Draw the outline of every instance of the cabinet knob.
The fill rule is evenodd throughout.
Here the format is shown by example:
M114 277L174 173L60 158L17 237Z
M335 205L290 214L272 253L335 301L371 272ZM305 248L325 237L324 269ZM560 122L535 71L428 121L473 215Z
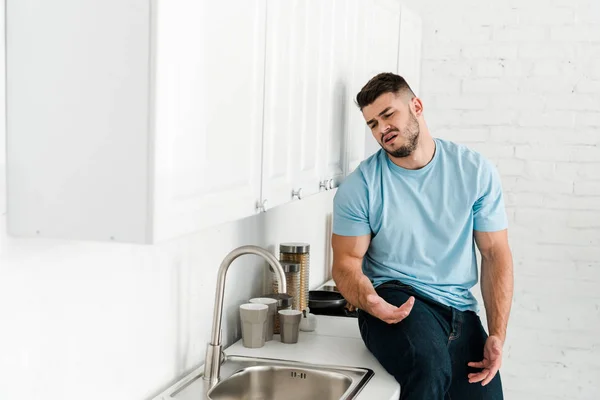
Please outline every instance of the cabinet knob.
M334 181L333 179L329 179L327 182L327 189L330 190L335 188Z
M292 190L292 198L296 197L299 200L303 199L302 198L302 188L300 188L296 191Z
M319 183L319 190L324 189L322 190L327 190L329 189L328 184L328 180L324 180L320 182Z
M256 208L256 209L258 213L267 211L268 201L269 200L265 199L261 201L257 201Z

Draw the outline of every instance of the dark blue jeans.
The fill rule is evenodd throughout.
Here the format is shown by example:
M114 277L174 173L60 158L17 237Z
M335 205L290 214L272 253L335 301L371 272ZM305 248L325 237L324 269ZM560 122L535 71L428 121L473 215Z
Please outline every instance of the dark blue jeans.
M396 306L402 305L411 295L415 297L413 309L407 318L396 324L388 324L360 310L358 318L361 335L366 346L382 365L401 385L400 400L503 400L502 386L499 372L486 387L478 383L469 383L467 374L481 370L467 366L468 361L482 361L485 341L488 337L476 313L469 311L462 312L450 307L443 305L415 292L412 288L397 281L385 283L376 288L377 293L387 302Z

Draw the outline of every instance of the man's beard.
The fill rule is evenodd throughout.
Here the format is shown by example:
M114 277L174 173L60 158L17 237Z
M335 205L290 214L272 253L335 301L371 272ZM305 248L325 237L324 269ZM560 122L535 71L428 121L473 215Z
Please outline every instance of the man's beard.
M412 111L413 110L409 110L410 114L409 116L409 120L404 130L405 135L408 143L400 147L395 150L389 150L382 144L382 148L390 155L395 158L401 158L406 157L410 155L414 152L418 145L419 136L420 130L419 126L418 121Z

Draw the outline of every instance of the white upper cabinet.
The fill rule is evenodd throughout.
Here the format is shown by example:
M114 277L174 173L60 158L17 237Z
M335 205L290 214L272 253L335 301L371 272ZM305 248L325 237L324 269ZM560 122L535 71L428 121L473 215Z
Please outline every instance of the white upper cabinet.
M145 0L81 0L75 1L7 0L7 103L8 229L11 234L28 236L135 241L147 240L151 212L150 191L151 169L149 124L150 76L150 10Z
M149 2L145 0L7 0L8 214L9 233L18 235L149 243L193 232L210 225L251 215L260 196L260 184L265 22L265 0L234 0L214 2L191 0Z
M368 79L380 72L393 72L403 76L418 96L420 85L422 29L420 17L409 9L392 0L368 0L372 6L367 14L369 61L367 65ZM358 121L354 122L350 134L355 141L350 141L351 146L349 150L349 172L353 170L363 159L368 157L381 148L366 126L361 116L363 124L361 133L358 127Z
M372 75L384 71L399 71L418 83L420 51L420 21L416 15L403 11L395 0L6 0L7 38L7 144L8 230L11 235L143 243L153 243L200 231L209 226L250 216L257 212L334 187L364 159L366 126L354 98Z
M378 24L373 16L380 7L377 1L371 0L363 1L350 1L350 16L349 21L351 27L348 31L347 41L349 45L346 78L347 83L346 90L348 94L343 107L344 123L346 133L343 171L345 175L351 173L360 163L364 158L364 138L367 127L361 112L356 103L356 96L369 79L378 73L386 70L375 66L379 61L381 57L389 57L386 53L392 49L391 45L387 44L388 40L381 37L380 43L375 43L372 39L376 33L375 29ZM375 51L375 46L383 47L384 51Z
M414 92L418 97L420 94L421 64L422 54L422 21L418 14L405 7L401 8L398 59L398 74L404 77Z
M400 14L400 3L394 0L369 0L360 4L365 7L362 11L362 21L365 33L360 39L361 45L365 47L364 56L366 61L357 72L360 76L356 82L354 93L355 96L365 84L374 76L383 72L397 72ZM347 175L351 172L369 155L373 152L373 146L379 147L367 126L361 113L352 113L350 122L346 170Z
M302 86L302 80L298 73L302 71L302 53L298 42L303 36L293 31L293 25L301 28L299 17L294 12L297 7L297 1L288 1L267 0L265 77L264 122L263 147L262 200L266 208L274 207L289 202L292 198L292 192L295 178L293 169L298 168L299 159L296 141L302 130L300 118L302 118L303 94L298 88Z
M332 4L328 18L330 22L326 21L324 40L327 46L323 49L328 56L328 62L330 66L330 73L326 79L322 94L323 102L323 111L321 123L323 128L320 168L322 178L328 182L329 188L338 186L345 174L348 146L349 116L358 112L353 100L355 87L354 82L356 70L361 68L361 60L353 55L364 52L364 48L357 39L361 35L359 19L359 5L365 1L351 0L344 1L334 0L326 3Z
M263 157L263 179L262 188L263 198L271 207L286 203L300 194L306 196L336 186L342 180L347 167L348 135L360 114L353 100L367 76L365 66L367 62L365 55L367 45L366 26L363 13L368 6L367 2L362 0L269 0L267 6L266 82ZM364 136L364 121L359 123L362 140ZM362 160L359 149L354 152L353 157Z
M264 83L265 35L265 0L175 1L163 0L156 11L156 49L153 62L156 67L153 87L155 155L153 198L155 209L154 231L157 241L222 222L239 219L254 214L260 193Z
M331 0L267 0L267 26L263 169L262 194L269 208L319 192L322 182L343 174L342 166L344 130L342 108L344 99L338 88L345 84L341 69L346 67L347 43L337 33L345 28L346 15L339 13L339 8L346 8L343 2Z

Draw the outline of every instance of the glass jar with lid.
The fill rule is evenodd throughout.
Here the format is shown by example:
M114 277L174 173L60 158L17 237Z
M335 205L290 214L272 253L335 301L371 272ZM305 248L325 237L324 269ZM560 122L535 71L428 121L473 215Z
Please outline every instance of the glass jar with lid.
M298 242L292 242L288 243L281 243L279 247L280 249L280 262L290 262L300 264L299 290L298 291L297 310L304 311L308 309L309 293L310 251L310 246L308 243Z
M300 272L301 268L301 264L293 261L280 261L280 263L283 268L285 275L287 287L287 294L292 296L292 309L296 310L300 310L299 305L301 282L301 277ZM272 268L270 268L272 280L272 287L273 293L279 293L278 286L278 277L275 273Z

